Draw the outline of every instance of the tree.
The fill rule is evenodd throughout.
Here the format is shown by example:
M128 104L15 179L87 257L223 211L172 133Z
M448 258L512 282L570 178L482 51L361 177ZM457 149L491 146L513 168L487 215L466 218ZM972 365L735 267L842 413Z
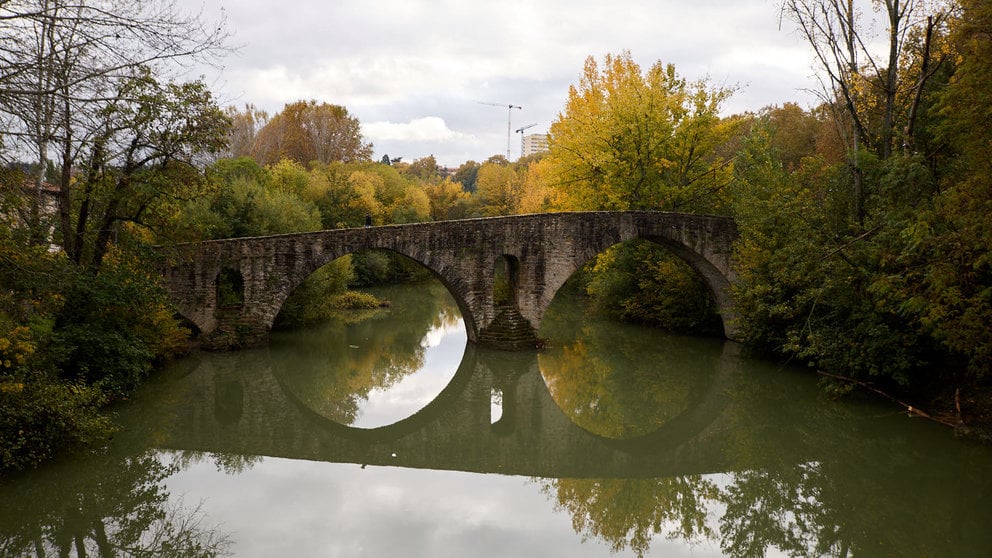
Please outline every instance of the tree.
M447 179L426 184L423 189L429 200L430 206L430 218L434 221L440 221L464 216L465 206L470 196L468 192L464 191L461 184Z
M479 169L476 182L477 194L482 214L487 216L510 215L516 213L523 193L523 182L513 167L509 164L497 162L486 162Z
M434 156L430 155L416 160L405 169L405 173L418 179L425 182L439 178L441 175L441 170Z
M544 157L528 164L526 168L526 174L524 178L523 194L519 206L519 214L547 212L551 205L551 192L548 185L551 168L550 162Z
M94 137L87 156L85 173L77 179L75 202L79 208L74 220L71 212L61 211L64 250L75 263L99 267L120 222L154 226L161 216L155 213L167 205L179 200L193 198L198 192L199 177L193 165L194 156L202 151L216 152L225 145L229 122L202 82L160 84L147 69L144 74L124 83L97 116L100 120L100 133Z
M458 167L453 177L453 180L462 184L463 189L468 192L476 192L476 184L477 174L481 165L475 161L469 160Z
M888 286L897 290L905 315L933 335L954 353L964 356L968 364L970 381L992 379L992 334L988 326L992 319L992 225L989 214L992 203L992 170L989 153L992 137L992 46L988 38L992 27L992 6L981 0L963 0L961 13L951 21L953 42L959 55L954 73L939 100L940 123L937 132L940 139L952 148L955 156L945 177L933 211L921 212L918 219L905 230L904 237L909 240L900 256L904 260L905 272L898 277L902 281Z
M227 34L224 23L207 24L198 17L181 14L173 2L148 3L137 0L111 0L107 2L52 0L8 0L0 4L0 67L5 68L0 78L0 113L6 121L5 146L11 149L23 148L33 152L38 161L31 226L39 231L42 188L46 170L53 159L61 167L58 183L61 190L59 206L63 237L72 236L66 226L72 201L72 170L84 154L91 151L105 121L96 115L107 106L106 99L149 71L161 76L173 62L184 60L211 61L224 53ZM36 232L36 241L41 241L41 234Z
M644 74L628 52L605 56L602 69L592 57L588 57L579 85L570 87L565 109L551 126L548 157L554 169L552 182L556 203L561 209L645 209L716 212L724 207L724 188L730 180L730 163L716 153L716 148L728 137L731 130L719 117L720 106L733 91L722 88L709 88L705 80L690 84L676 73L674 66L656 63Z
M333 161L352 162L370 160L373 145L362 142L360 124L357 118L350 115L345 107L311 100L287 104L281 112L273 116L258 132L252 150L252 156L262 164L273 164L286 157L305 165L315 161L326 164Z
M854 213L859 224L864 218L865 187L858 153L864 147L884 160L892 154L901 118L907 125L903 128L906 138L912 138L915 124L915 111L922 93L938 64L930 63L930 44L935 28L944 17L940 14L926 18L919 18L919 12L934 9L935 2L924 0L872 0L872 5L884 13L886 25L886 47L880 53L874 50L869 28L862 20L854 0L785 0L782 5L783 13L795 22L813 50L818 64L826 76L822 83L824 102L839 109L845 117L838 114L838 131L845 135L849 151L854 195ZM920 53L922 60L911 76L901 58L907 46L907 39L923 25L924 47Z
M226 158L234 159L251 156L253 146L256 140L259 130L265 126L269 119L268 113L250 104L245 104L243 112L235 107L228 107L224 110L232 123L228 138L228 147L221 155Z

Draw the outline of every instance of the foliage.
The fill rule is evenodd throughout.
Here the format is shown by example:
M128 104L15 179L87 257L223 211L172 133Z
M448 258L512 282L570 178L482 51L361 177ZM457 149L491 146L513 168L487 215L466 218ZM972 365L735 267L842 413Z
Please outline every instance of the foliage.
M106 2L80 2L26 0L0 3L0 65L6 69L0 76L0 114L5 122L6 149L33 157L35 198L30 202L28 225L33 231L32 241L40 244L48 240L40 194L46 179L59 187L59 228L69 257L79 264L83 252L80 237L87 233L85 210L77 212L78 226L73 226L70 220L77 178L96 170L93 165L104 166L110 159L124 177L146 169L154 161L160 167L164 162L150 152L174 160L183 158L197 141L185 141L199 129L212 129L222 113L211 115L199 111L209 95L202 83L174 84L168 77L178 64L215 61L226 51L227 32L223 21L207 23L199 16L185 13L172 4L151 4L135 0L110 0ZM121 219L135 218L134 207L120 215L115 207L100 208L101 215L94 215L96 234L94 253L97 265L105 252L100 234ZM143 190L118 180L117 190ZM174 101L190 104L187 111L176 111ZM145 189L154 187L146 177L140 181Z
M673 530L665 535L672 539L681 538L690 541L704 539L712 534L706 523L707 511L706 502L715 498L718 490L711 481L701 477L675 477L652 479L560 479L548 481L541 490L555 500L556 509L567 512L571 516L574 530L586 537L600 538L609 544L613 553L629 548L639 557L647 555L654 535L663 534L663 525Z
M580 85L570 87L567 106L551 127L548 156L531 164L523 181L528 191L514 200L521 211L560 210L619 210L638 209L717 213L727 211L732 164L719 147L731 139L740 122L719 117L719 108L733 90L710 87L704 80L690 84L671 66L657 63L644 73L629 52L605 57L602 69L592 57L587 59ZM713 298L685 265L640 243L636 248L621 247L600 255L591 269L592 280L587 290L601 308L623 319L659 325L673 329L702 332L713 328Z
M353 254L354 278L349 285L359 287L421 280L429 278L431 274L422 265L402 255L386 250L368 250Z
M351 162L369 160L373 146L362 142L360 124L357 118L350 115L345 107L311 100L287 104L280 113L275 114L257 132L251 150L253 158L263 164L274 164L283 159L287 158L305 165L315 161L324 164L334 161Z
M17 469L32 466L57 454L86 446L101 445L113 431L111 421L102 409L109 397L124 397L149 371L153 363L182 349L187 331L180 329L144 257L117 251L110 254L99 271L82 269L40 247L16 243L0 227L0 311L0 416L2 469Z
M388 303L369 293L357 291L347 291L339 295L334 297L331 302L332 306L336 309L341 310L352 310L373 309L382 307Z
M523 191L518 208L518 213L523 214L546 212L551 209L552 199L552 191L548 185L552 171L552 165L550 159L542 158L528 164L523 181Z
M647 241L633 241L612 247L597 258L591 269L591 279L585 288L600 311L626 321L645 324L683 333L723 333L712 297L704 283L689 266L659 246Z
M66 379L99 386L111 395L122 397L131 392L150 371L153 363L180 350L189 332L180 329L173 316L165 294L155 281L154 273L143 260L116 253L99 273L76 275L75 281L65 288L65 303L56 315L51 350L59 373Z
M202 82L179 84L158 82L147 68L143 74L124 83L98 115L104 125L89 152L85 172L73 184L69 199L76 210L70 214L67 207L62 207L61 222L64 250L75 263L99 267L110 246L113 231L120 235L128 232L120 223L142 224L156 229L174 216L178 202L194 198L202 193L202 180L192 163L194 156L202 152L215 152L223 146L229 122Z
M939 109L943 118L938 134L959 154L944 182L945 189L938 198L934 213L925 215L906 232L907 243L915 253L914 262L926 262L925 274L907 299L907 312L919 319L922 325L951 350L967 357L972 375L987 379L992 377L992 332L988 326L992 321L992 226L989 217L992 212L992 172L988 149L992 142L992 45L987 37L992 25L992 7L986 2L967 0L962 2L963 11L953 23L953 39L960 54L956 70L940 101Z
M430 207L430 220L435 221L441 221L451 219L464 218L468 210L468 203L471 195L463 189L462 184L446 178L444 180L436 181L426 184L423 189L429 201Z
M217 163L218 169L210 174L220 183L214 188L213 195L200 197L187 205L175 228L181 231L174 234L203 239L260 236L290 232L303 232L321 229L320 214L317 208L301 199L298 191L306 186L307 174L291 162L287 161L273 169L258 167L246 160L239 160L238 164Z
M33 377L5 377L0 382L0 472L32 468L68 449L102 445L115 430L111 419L101 411L107 399L100 389L80 383L70 383Z
M847 189L834 187L849 180L848 168L808 157L794 172L789 172L768 148L768 129L759 126L738 160L737 220L741 235L737 248L739 281L735 291L743 332L751 343L798 358L819 369L838 375L907 387L921 384L920 373L942 356L925 332L904 318L902 295L895 295L896 286L908 272L899 254L905 244L904 232L915 205L926 204L934 184L925 167L910 158L895 156L883 162L867 157L860 163L867 182L877 194L870 198L868 221L873 227L865 233L842 216L850 215L848 208Z
M478 202L482 216L510 215L516 213L523 193L523 182L514 168L507 163L493 162L486 162L479 168L476 183Z
M103 556L212 558L229 554L230 539L216 527L207 527L205 514L199 507L184 504L181 497L171 498L165 481L179 470L178 458L169 462L152 451L135 455L123 456L108 454L74 462L68 474L47 475L3 487L14 497L0 513L0 552L5 556Z
M716 153L716 148L731 135L732 128L719 117L720 106L732 93L730 89L712 88L704 81L691 84L677 74L674 66L657 63L644 73L628 51L618 55L606 55L601 68L592 57L588 58L579 85L570 87L565 109L551 126L548 157L554 170L551 186L554 190L555 205L560 209L579 210L604 209L614 210L643 209L710 212L723 211L726 205L724 190L730 179L730 163Z
M276 319L275 328L300 327L317 323L324 320L335 310L340 308L340 297L346 293L348 285L354 278L351 255L346 255L320 268L304 280L285 301Z
M754 126L736 162L735 214L742 235L737 247L739 281L736 292L742 327L749 342L795 357L834 374L920 391L925 397L952 400L955 389L978 390L989 381L992 341L987 324L992 320L992 267L987 253L992 241L988 218L992 199L988 158L990 102L988 29L992 13L982 2L963 2L958 15L889 22L922 41L901 50L898 73L884 69L865 78L874 90L858 89L851 75L840 72L830 78L845 97L862 149L848 151L846 163L826 143L804 141L806 153L781 140L783 117L796 124L810 119L791 110L772 112ZM909 97L891 92L893 77L912 83ZM902 126L902 153L889 148ZM835 128L850 131L850 123L841 122ZM816 3L793 2L790 9ZM795 124L786 134L796 136Z
M461 184L463 189L467 192L472 193L476 192L476 185L477 175L481 165L473 160L469 160L459 166L454 175L453 180Z

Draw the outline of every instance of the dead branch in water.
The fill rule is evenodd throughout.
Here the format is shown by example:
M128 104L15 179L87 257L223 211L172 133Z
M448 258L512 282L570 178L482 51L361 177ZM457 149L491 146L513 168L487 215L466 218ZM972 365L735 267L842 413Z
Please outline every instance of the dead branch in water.
M852 378L831 373L820 370L816 370L818 374L823 376L853 384L870 391L906 409L911 416L915 416L927 419L956 429L964 426L961 416L959 389L955 394L955 400L957 413L956 420L934 416L918 408L906 403L876 387L866 382Z

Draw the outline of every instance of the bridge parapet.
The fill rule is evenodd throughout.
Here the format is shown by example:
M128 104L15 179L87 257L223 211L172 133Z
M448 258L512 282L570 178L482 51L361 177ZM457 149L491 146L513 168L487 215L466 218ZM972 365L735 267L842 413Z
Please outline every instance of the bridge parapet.
M727 337L736 338L735 313L729 285L733 282L732 245L738 234L734 220L723 217L642 211L610 212L603 211L538 214L338 230L200 242L161 248L167 257L163 269L166 285L181 312L218 346L227 347L262 343L287 297L307 277L322 266L342 256L367 249L388 249L416 260L430 270L448 287L463 313L469 340L504 348L533 347L542 318L558 289L586 262L614 244L638 238L658 242L688 263L707 283L721 312ZM239 304L224 306L218 295L218 279L225 269L234 272L243 284L243 297ZM499 261L508 262L511 277L508 301L495 300L496 267ZM511 334L504 335L496 327L504 327L508 320L515 320Z

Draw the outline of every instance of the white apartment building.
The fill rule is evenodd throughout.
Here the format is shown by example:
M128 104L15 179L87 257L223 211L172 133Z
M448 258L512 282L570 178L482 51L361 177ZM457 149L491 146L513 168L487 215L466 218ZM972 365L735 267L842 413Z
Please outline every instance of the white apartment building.
M524 157L543 151L547 151L547 134L531 134L522 137L521 156Z

